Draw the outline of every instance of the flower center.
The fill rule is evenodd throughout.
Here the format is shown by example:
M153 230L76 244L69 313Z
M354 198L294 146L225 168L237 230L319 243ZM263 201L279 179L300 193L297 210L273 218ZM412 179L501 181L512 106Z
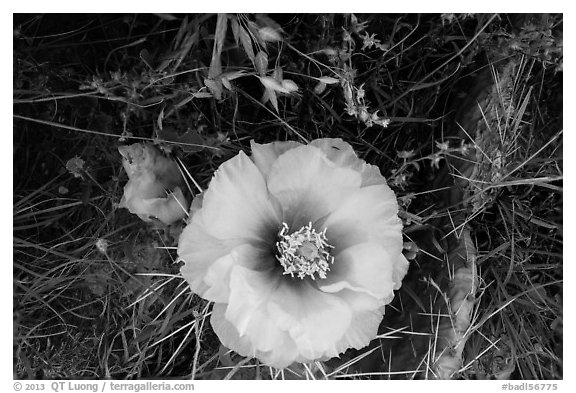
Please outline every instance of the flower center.
M330 270L330 266L334 261L334 257L331 256L328 250L334 247L327 242L326 233L326 228L323 232L318 232L313 228L311 223L290 234L288 225L285 222L278 235L279 240L276 244L278 253L276 257L284 269L284 275L297 276L302 279L309 275L315 281L315 276L316 272L322 280L327 277L326 272Z

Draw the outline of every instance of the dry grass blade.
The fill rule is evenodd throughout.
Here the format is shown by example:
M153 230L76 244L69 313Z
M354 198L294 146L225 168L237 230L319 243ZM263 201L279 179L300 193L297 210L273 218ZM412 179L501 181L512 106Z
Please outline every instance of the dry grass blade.
M214 79L222 73L221 56L227 29L227 22L228 18L226 14L218 14L217 19L216 27L214 37L214 42L212 54L208 76L210 79Z

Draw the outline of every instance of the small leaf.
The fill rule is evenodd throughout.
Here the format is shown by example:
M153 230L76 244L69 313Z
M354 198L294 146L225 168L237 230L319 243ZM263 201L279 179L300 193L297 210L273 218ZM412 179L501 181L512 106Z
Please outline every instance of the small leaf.
M224 76L222 76L221 79L221 81L224 87L229 90L232 91L232 86L229 80L229 79Z
M224 73L220 75L220 79L222 83L228 90L232 91L232 86L230 82L231 81L240 77L244 75L245 73L241 70L239 71Z
M265 88L263 95L260 101L264 104L266 104L270 99L271 94L269 93L273 92L272 90Z
M231 81L247 74L242 70L237 71L224 73L221 76L223 79L224 77L230 81Z
M323 83L328 85L330 84L334 84L339 83L339 80L335 78L331 77L321 77L317 79Z
M259 29L258 32L259 35L262 40L268 42L277 42L282 40L282 37L280 33L276 30L271 27L266 26Z
M164 108L162 108L157 118L156 125L157 123L158 129L162 130L163 128L163 122L165 114L164 113Z
M231 18L231 26L234 38L237 45L240 43L240 35L239 37L240 26L236 17L234 16L232 17Z
M157 13L153 14L155 15L161 19L168 21L171 21L178 20L178 18L171 14Z
M243 48L245 52L251 61L254 62L255 58L252 41L249 34L248 33L243 27L240 27L239 33L239 37Z
M278 105L277 96L275 92L274 91L270 91L269 94L270 101L277 113L279 112Z
M221 60L221 54L226 34L227 28L227 14L218 14L213 48L211 61L208 75L212 80L218 75L222 73Z
M208 92L203 92L199 91L192 94L191 99L186 101L187 102L188 102L193 98L213 98L214 96L214 95ZM182 103L181 105L183 105Z
M269 76L263 77L258 77L265 88L279 93L290 94L299 90L299 89L296 83L289 79L283 80L281 82L274 78Z
M282 81L283 77L283 71L281 67L275 67L273 74L273 78L280 82Z
M267 90L288 94L291 92L285 88L279 81L272 77L266 76L264 77L259 77L259 78L261 82Z
M267 71L268 63L268 55L263 51L259 51L256 56L255 59L254 64L257 71L260 76L265 76Z
M282 81L282 87L288 91L290 93L292 93L298 91L299 89L296 83L289 79L286 79Z
M254 22L249 20L246 23L247 30L250 31L245 34L250 34L250 35L257 43L259 45L266 49L266 41L263 40L258 33L259 26Z
M222 82L220 81L216 81L211 79L206 78L204 81L205 86L206 86L217 100L221 100L222 98Z
M319 53L323 53L327 56L330 57L337 57L338 55L338 51L332 48L327 48L320 50Z
M354 104L353 97L353 93L351 88L349 84L348 83L343 86L344 94L344 96L347 102L348 103L352 105Z
M268 88L265 88L265 90L261 100L262 103L265 104L269 101L277 112L278 112L278 105L276 93L272 90Z
M265 14L256 14L255 16L257 23L261 26L267 26L272 28L277 31L282 31L282 29L280 25L270 17Z
M327 86L326 84L320 81L315 87L314 89L314 93L318 94L318 95L322 94L325 90Z
M164 96L154 96L141 101L138 104L143 107L156 105L164 101L166 97Z

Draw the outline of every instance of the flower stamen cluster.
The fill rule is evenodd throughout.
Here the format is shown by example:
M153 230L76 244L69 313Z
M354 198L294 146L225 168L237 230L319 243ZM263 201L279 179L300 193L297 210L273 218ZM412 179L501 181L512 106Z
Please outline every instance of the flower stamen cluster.
M278 234L279 240L276 244L278 252L276 257L284 269L284 275L297 276L302 279L309 275L315 281L315 276L316 272L320 278L324 280L327 276L326 274L330 269L330 265L334 262L334 258L327 250L334 247L327 242L326 229L318 233L312 226L311 221L309 224L290 234L288 225L284 222L282 228Z

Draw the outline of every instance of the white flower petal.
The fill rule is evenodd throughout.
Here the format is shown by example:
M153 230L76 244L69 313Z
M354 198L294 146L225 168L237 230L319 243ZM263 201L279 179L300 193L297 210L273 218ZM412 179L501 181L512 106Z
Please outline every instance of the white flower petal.
M179 168L177 164L173 159L169 159L158 153L154 162L154 168L153 170L157 178L162 184L166 189L172 189L178 185L183 184L183 178Z
M225 313L226 320L233 324L239 337L248 337L253 344L253 348L258 352L258 357L269 364L273 364L277 367L285 367L295 361L299 355L297 346L288 334L285 327L279 324L269 313L267 306L283 277L274 274L279 272L276 268L263 271L255 271L236 265L231 272L229 303ZM234 345L229 347L234 349Z
M267 365L281 369L287 367L296 361L301 361L295 344L285 331L280 336L274 337L274 349L269 351L262 351L258 350L254 347L254 343L260 340L253 341L248 335L240 336L236 328L225 316L227 305L223 304L215 304L212 311L211 322L214 331L220 339L223 345L246 357L256 357ZM255 324L256 329L255 334L267 334L266 329L267 324Z
M130 145L118 147L119 151L123 157L123 165L130 179L141 176L150 176L163 187L171 189L182 182L182 176L177 164L174 160L166 157L157 148L150 144L146 143L138 143Z
M335 352L339 354L350 348L360 349L366 347L377 336L379 326L383 318L383 314L377 310L370 311L365 311L354 314L352 321L344 336L335 344Z
M187 217L188 203L180 188L176 187L173 192L167 198L158 198L153 200L145 201L143 202L149 202L149 209L150 215L154 216L164 224L169 225Z
M183 185L183 179L177 164L173 160L163 156L158 149L148 144L136 144L118 147L123 157L123 165L130 179L124 188L124 194L118 207L128 208L131 213L136 214L144 221L150 221L150 217L155 217L167 225L171 224L185 217L188 207L188 203L179 185ZM167 195L165 190L172 190L172 194Z
M196 195L192 201L189 212L189 218L190 222L191 222L195 214L202 208L204 193L199 193L201 194Z
M236 327L239 336L246 336L252 339L257 350L265 352L287 351L284 347L277 345L282 339L282 335L288 333L294 347L294 358L288 363L295 362L297 355L309 360L316 359L334 350L334 344L343 337L351 321L351 312L346 302L331 294L324 293L303 282L293 282L286 278L273 275L279 271L258 272L236 266L232 269L230 302L226 311L226 319Z
M344 289L332 294L336 296L347 303L353 313L376 310L380 310L387 304L386 299L381 299L376 297L372 294L364 292L360 292L349 289Z
M260 171L266 180L273 164L280 155L291 149L301 146L303 145L301 143L293 141L279 142L275 142L264 144L259 144L251 140L251 149L252 153L251 158Z
M397 215L398 211L398 205L394 194L387 185L383 184L362 188L344 200L336 210L331 213L323 223L323 227L327 228L327 234L328 242L335 247L333 251L333 256L354 245L366 242L376 242L387 250L390 255L400 255L403 247L402 234L402 224Z
M298 351L298 348L294 342L285 331L280 340L277 342L272 350L260 354L259 359L267 365L280 369L286 368L295 362L303 362L310 361L310 359L304 359Z
M254 271L240 266L236 266L231 270L230 283L231 293L227 310L226 311L226 318L235 325L241 337L246 334L255 314L261 311L271 295L273 291L277 288L279 281L279 277L271 272L277 269L271 269L264 271Z
M408 271L409 267L409 263L403 254L400 254L394 266L393 275L394 286L394 290L397 290L401 288L403 278L405 277Z
M362 179L362 187L380 184L386 184L386 180L381 174L379 168L373 165L368 164L362 160L358 158L351 145L338 138L322 138L311 141L310 145L317 147L323 151L332 162L343 168L350 168L360 172Z
M286 329L298 347L299 354L310 360L317 359L334 350L334 344L343 337L351 322L351 311L347 304L338 297L331 294L324 293L305 282L292 282L282 279L279 286L272 294L268 307L271 318L279 325Z
M341 168L328 159L320 149L307 145L288 150L275 161L269 174L268 185L268 190L280 203L283 209L283 218L290 228L297 229L326 215L336 209L346 197L358 189L361 182L360 174L351 169Z
M235 265L240 265L252 269L263 270L276 262L271 249L265 247L264 243L260 241L249 241L242 239L221 239L213 236L206 231L204 210L196 210L190 222L184 229L180 236L178 244L178 255L185 265L181 267L181 273L186 278L194 292L209 300L217 302L227 302L229 296L230 278L230 269Z
M347 248L335 257L335 261L326 279L319 282L319 287L322 291L329 292L337 292L343 289L350 289L368 293L379 299L387 298L393 294L393 290L395 285L393 279L393 266L395 261L385 249L374 243L362 243Z
M124 194L123 199L126 199L127 201L147 199L162 197L166 195L164 186L158 181L153 173L149 172L144 172L135 175L129 179L124 188Z
M213 329L224 346L233 350L243 356L252 357L256 356L256 351L250 339L246 336L240 337L235 326L226 319L225 314L227 308L227 304L215 303L211 313L210 321Z
M350 167L356 164L359 160L351 146L351 145L338 138L322 138L311 141L310 145L318 148L324 152L330 160L340 167Z
M236 266L241 266L249 269L264 270L268 269L276 261L271 252L259 249L247 243L238 246L233 249L226 255L213 262L206 270L204 277L204 281L209 288L202 296L208 300L223 303L229 301L231 294L230 288L231 284L230 281L232 268Z
M205 293L210 289L203 279L214 262L229 254L233 249L244 242L238 239L226 240L219 239L206 232L202 225L201 216L202 212L198 212L194 217L193 221L186 226L180 236L178 244L178 253L180 260L186 262L180 269L182 275L188 282L193 292L205 298ZM229 286L229 283L223 283L223 285Z
M360 349L368 345L374 338L377 334L380 323L383 318L383 307L390 299L383 300L366 293L357 292L349 289L344 289L334 294L347 303L352 311L352 318L351 323L344 336L336 343L333 353L327 353L327 355L332 357L336 356L350 348Z
M274 244L276 232L280 225L279 209L269 197L264 178L256 166L244 153L240 153L220 166L210 184L208 190L204 192L202 211L204 219L204 225L207 232L220 239L236 239L240 238L262 240L269 244Z
M172 194L166 196L164 189L157 181L147 181L151 176L140 176L129 181L124 188L124 194L119 206L126 208L133 214L138 215L143 221L151 221L150 217L155 217L166 225L169 225L185 217L188 209L188 203L182 191L179 187L175 188Z

